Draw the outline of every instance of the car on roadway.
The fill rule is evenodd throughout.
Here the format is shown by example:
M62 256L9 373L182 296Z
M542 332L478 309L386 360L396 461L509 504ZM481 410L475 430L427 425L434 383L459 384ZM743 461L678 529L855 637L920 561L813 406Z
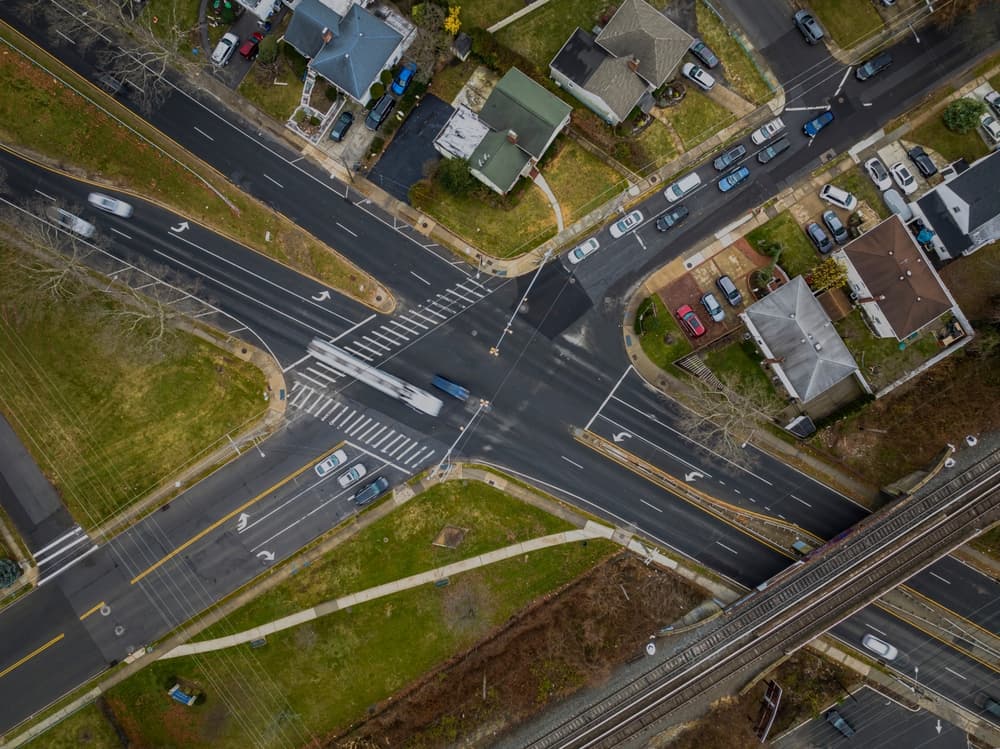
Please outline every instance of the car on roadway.
M753 132L751 136L752 142L756 145L762 145L769 140L785 129L785 125L782 119L779 117L773 119Z
M914 164L923 177L928 178L938 173L937 169L930 157L922 147L918 145L908 150L907 154L909 158Z
M342 142L353 123L354 119L353 113L349 111L343 111L340 115L332 128L330 132L330 139L336 142Z
M315 466L315 471L318 476L322 477L335 470L347 462L347 453L342 449L336 451Z
M865 648L876 654L881 658L887 661L893 661L898 655L898 649L890 644L870 634L866 634L862 639L862 643Z
M664 191L664 195L668 202L675 202L697 189L701 184L701 179L697 173L691 172L673 183Z
M72 232L84 238L92 238L97 228L90 223L70 212L55 206L48 206L45 211L47 217L52 221L62 228Z
M258 31L254 31L250 37L243 42L239 49L239 54L247 60L252 61L256 58L259 52L259 44L264 38L264 34Z
M709 47L701 39L695 39L688 51L709 69L713 69L719 65L719 59Z
M684 206L678 206L669 210L657 218L655 224L656 228L662 232L667 231L680 223L688 217L690 213L688 208Z
M337 478L339 484L342 488L346 488L359 480L368 473L364 463L357 463Z
M893 183L888 171L883 162L878 157L874 157L864 162L864 168L869 177L879 190L883 191L891 188Z
M757 155L757 161L762 164L765 164L787 150L790 146L790 141L783 137L760 151Z
M825 36L823 29L810 12L803 9L794 14L793 19L796 26L806 41L812 45L819 43Z
M718 171L723 171L736 163L746 155L747 151L746 147L740 144L727 150L714 159L713 164L714 168Z
M742 166L719 179L718 187L721 192L728 192L748 178L750 174L749 168Z
M980 125L987 138L994 146L1000 143L1000 124L994 116L987 113L980 116Z
M230 32L225 34L216 46L211 55L211 62L215 65L220 67L228 64L239 43L239 36Z
M893 59L890 53L886 52L882 52L859 66L855 71L856 78L860 81L865 81L881 72L892 64Z
M594 236L586 240L569 252L567 256L571 264L576 264L582 261L588 256L599 249L599 242Z
M835 212L831 210L826 210L821 217L823 222L837 244L842 244L848 240L849 236L846 228Z
M902 162L898 162L890 166L890 172L897 186L907 195L914 193L918 187L916 179L910 170Z
M713 293L707 292L701 296L701 302L710 318L714 321L721 322L725 317L724 310L717 300Z
M985 103L992 109L996 116L1000 117L1000 93L991 90L989 93L985 94L984 99Z
M857 206L857 200L854 195L832 184L827 184L822 187L819 193L820 198L833 205L848 211L854 211Z
M722 275L716 279L716 285L728 303L734 307L738 307L742 304L743 300L742 294L728 275Z
M124 218L128 218L132 216L133 212L133 207L128 203L102 193L94 193L88 194L88 203L99 210Z
M812 222L806 226L805 231L810 240L821 254L827 254L832 250L833 246L829 238L817 222Z
M816 137L821 130L833 122L834 116L831 111L827 111L808 121L803 127L803 132L807 137L812 138Z
M440 374L436 374L432 379L432 386L461 401L467 401L470 396L469 389Z
M392 93L398 96L402 96L410 84L418 68L416 64L412 62L406 62L403 66L391 84Z
M854 736L855 732L848 722L843 718L837 710L832 709L825 714L826 721L845 737L849 738Z
M643 220L643 214L638 210L634 210L623 218L612 224L609 230L612 237L617 239L636 228Z
M378 477L373 481L361 488L353 497L354 501L357 506L362 507L372 502L387 491L389 487L389 483L387 479L383 477Z
M715 79L705 70L696 64L688 62L683 65L681 71L683 75L698 85L702 89L707 91L712 89L715 84Z
M696 338L704 335L706 330L694 311L690 305L683 305L676 310L676 314L681 324L681 327L692 337Z

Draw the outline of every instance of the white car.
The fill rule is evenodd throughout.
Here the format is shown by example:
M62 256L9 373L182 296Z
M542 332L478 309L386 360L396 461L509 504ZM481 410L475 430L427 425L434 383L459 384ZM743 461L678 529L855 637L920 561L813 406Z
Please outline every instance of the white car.
M101 210L123 218L129 218L133 212L133 208L130 204L113 197L100 193L90 193L88 196L88 202L93 206Z
M367 470L363 463L357 463L338 477L338 482L342 488L346 488L359 480L366 475Z
M347 462L347 456L345 451L341 449L336 451L315 466L315 472L322 477L341 466Z
M917 181L906 165L901 162L897 162L890 167L890 171L895 182L900 189L907 195L914 193L918 187Z
M715 79L709 73L699 66L693 63L688 62L683 65L682 70L682 74L694 82L701 88L707 91L713 88L715 84Z
M752 142L756 145L761 145L785 129L785 125L781 118L775 118L752 133L751 138Z
M990 114L983 114L980 119L980 124L989 141L994 145L1000 144L1000 124L995 117Z
M848 211L854 211L857 206L857 200L854 195L832 184L827 184L822 187L819 193L820 198L833 205Z
M63 209L53 206L48 206L45 211L48 218L62 228L72 232L84 238L90 238L94 236L96 230L94 225L75 215Z
M224 66L229 62L239 43L239 37L231 32L224 35L215 48L211 56L211 62L219 67Z
M596 238L591 237L579 245L567 254L570 264L577 264L594 252L599 249L599 243Z
M618 239L636 227L643 221L643 216L640 211L636 210L630 213L623 218L612 224L609 231L612 237Z
M873 157L864 163L864 167L869 177L879 190L883 191L891 188L893 183L888 171L885 166L879 158Z
M1000 93L995 91L991 91L984 96L985 103L992 109L996 116L1000 116Z
M886 661L894 660L898 656L898 652L897 648L870 634L866 634L863 638L862 643L864 647L873 652Z

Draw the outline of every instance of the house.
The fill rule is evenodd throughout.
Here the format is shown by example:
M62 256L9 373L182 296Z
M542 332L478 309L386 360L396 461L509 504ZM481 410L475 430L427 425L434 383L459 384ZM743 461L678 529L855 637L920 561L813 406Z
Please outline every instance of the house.
M903 340L927 326L957 305L943 284L929 261L901 219L894 214L836 252L834 256L846 266L848 284L874 333L879 337Z
M996 179L1000 171L1000 150L979 160L960 173L929 191L916 202L916 212L936 233L933 241L939 255L943 255L945 259L969 254L990 243L1000 240L1000 180Z
M654 105L651 93L673 77L683 57L693 42L692 37L644 0L625 0L606 26L596 36L578 27L550 63L550 75L554 81L613 126L623 121L636 106L647 112Z
M799 276L750 306L739 315L765 358L765 362L784 386L790 397L804 404L812 401L853 376L864 392L870 392L870 388L861 375L857 364L821 305L814 296L803 278Z
M296 7L283 39L309 60L310 69L327 80L351 98L364 106L371 98L369 90L379 79L382 71L392 67L402 55L404 35L359 5L351 4L342 16L320 0L300 0Z
M435 148L448 158L468 158L471 174L499 194L509 193L520 177L528 174L568 123L572 108L516 68L512 68L496 85L477 115L464 106L459 106L434 140Z

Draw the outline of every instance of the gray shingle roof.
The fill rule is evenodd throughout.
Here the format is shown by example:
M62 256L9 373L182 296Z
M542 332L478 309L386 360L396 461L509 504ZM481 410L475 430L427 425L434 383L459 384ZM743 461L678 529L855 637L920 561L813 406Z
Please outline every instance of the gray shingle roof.
M857 364L820 304L801 277L797 277L746 309L743 314L762 339L773 357L781 360L780 366L802 402L809 402L857 370Z
M996 152L980 160L967 170L947 183L946 187L950 189L969 205L969 227L971 231L989 222L1000 214L1000 151Z
M624 0L619 9L597 37L596 42L617 57L625 58L632 57L638 61L638 74L655 88L661 86L673 73L694 40L691 36L661 13L643 0Z
M606 50L596 44L595 37L578 27L551 63L552 68L560 72L582 88L600 97L617 116L620 120L624 120L647 90L647 86L635 71L629 67L629 58L618 58L608 54Z
M318 0L302 0L296 7L284 36L285 41L292 45L298 52L307 58L313 58L324 45L323 34L325 28L335 33L341 22L341 16Z

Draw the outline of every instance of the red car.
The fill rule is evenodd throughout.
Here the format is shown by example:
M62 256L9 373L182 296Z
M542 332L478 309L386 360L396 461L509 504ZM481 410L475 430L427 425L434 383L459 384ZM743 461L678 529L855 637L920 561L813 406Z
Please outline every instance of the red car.
M239 48L239 54L251 61L256 58L259 50L259 43L263 40L264 36L261 32L254 32Z
M676 314L681 323L681 325L690 336L696 338L705 334L706 330L690 305L683 305L677 309Z

